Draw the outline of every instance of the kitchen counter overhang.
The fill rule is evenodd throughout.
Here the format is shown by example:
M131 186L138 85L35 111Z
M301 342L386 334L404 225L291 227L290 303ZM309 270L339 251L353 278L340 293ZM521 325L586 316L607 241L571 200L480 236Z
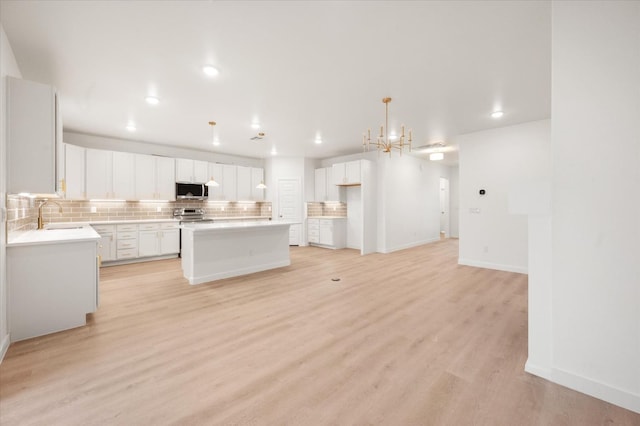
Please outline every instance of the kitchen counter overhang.
M290 265L289 244L289 226L293 223L278 221L257 221L255 222L218 223L186 223L181 225L182 251L182 267L185 278L192 284L198 284L262 271Z

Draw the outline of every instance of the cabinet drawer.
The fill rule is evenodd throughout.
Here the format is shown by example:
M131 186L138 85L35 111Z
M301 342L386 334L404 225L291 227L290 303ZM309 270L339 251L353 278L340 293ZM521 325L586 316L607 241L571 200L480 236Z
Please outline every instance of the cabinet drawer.
M178 229L179 227L178 223L176 222L174 223L161 223L160 225L160 229L166 230L167 229Z
M138 257L138 253L136 248L131 248L133 249L118 249L117 252L117 259L121 259L134 258Z
M106 234L112 234L116 232L116 226L114 225L92 225L92 226L97 233L101 235Z
M118 250L125 249L129 249L134 248L132 249L137 249L137 240L124 240L118 239L117 244L117 248Z
M147 224L142 224L138 225L138 227L139 231L158 230L160 229L160 224L156 223L149 223Z
M137 232L138 228L138 224L118 224L117 227L117 231L118 233L123 232Z
M117 239L120 240L124 240L137 239L138 233L137 235L137 231L133 231L135 232L118 232L117 235Z
M333 227L333 221L329 219L320 219L320 227Z
M319 230L315 230L309 229L308 232L308 237L310 238L319 236Z
M308 219L308 229L318 229L319 225L319 220L317 219Z
M314 235L316 236L309 235L308 238L308 242L311 243L319 243L319 235Z

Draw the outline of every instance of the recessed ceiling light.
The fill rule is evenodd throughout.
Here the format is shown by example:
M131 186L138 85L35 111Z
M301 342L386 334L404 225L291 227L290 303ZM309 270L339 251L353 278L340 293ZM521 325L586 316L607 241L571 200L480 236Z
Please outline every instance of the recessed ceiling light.
M210 65L207 65L203 66L202 70L206 75L211 76L215 76L219 74L219 70L216 68Z
M315 140L315 144L320 144L322 143L322 139L319 137L318 136Z
M126 129L127 130L130 132L132 132L136 131L136 127L134 123L131 122L127 124Z
M443 160L444 158L444 154L440 152L435 152L437 153L432 153L429 155L429 159L432 161L436 161Z
M275 148L272 148L271 153L272 157L273 156L277 155L277 152Z
M500 118L505 114L501 111L494 111L491 115L492 118Z
M145 99L146 102L151 105L156 105L159 103L159 99L157 97L151 96L147 96Z
M258 129L260 128L260 124L257 122L253 122L251 125L252 128L254 129Z
M220 144L220 142L217 138L213 140L213 145L215 146L219 146Z

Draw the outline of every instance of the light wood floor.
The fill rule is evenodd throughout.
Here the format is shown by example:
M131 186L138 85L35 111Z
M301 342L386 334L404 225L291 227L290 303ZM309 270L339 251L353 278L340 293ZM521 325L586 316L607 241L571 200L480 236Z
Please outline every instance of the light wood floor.
M611 424L640 425L639 415L524 373L527 348L527 276L457 265L457 240L446 240L388 255L361 256L353 250L334 251L317 248L292 248L292 267L191 287L182 277L178 259L102 269L101 305L88 326L12 345L0 369L0 425L162 425L239 424L262 425L596 425Z

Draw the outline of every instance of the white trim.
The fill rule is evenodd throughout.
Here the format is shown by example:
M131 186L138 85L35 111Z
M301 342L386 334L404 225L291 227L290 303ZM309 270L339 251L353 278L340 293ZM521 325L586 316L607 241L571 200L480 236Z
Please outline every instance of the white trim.
M440 237L436 238L429 239L421 240L409 243L403 244L382 250L379 250L379 252L386 254L394 252L423 245L435 242L440 241Z
M551 381L552 369L531 363L529 358L525 364L524 370L528 373Z
M620 389L595 380L572 373L561 369L553 368L551 372L551 381L566 387L594 397L640 414L640 394Z
M1 343L0 346L0 363L1 363L5 356L10 344L10 333L8 333L4 338Z
M499 264L488 262L479 261L468 259L462 258L458 258L458 264L463 265L482 268L498 270L517 273L528 274L528 268L519 266Z

